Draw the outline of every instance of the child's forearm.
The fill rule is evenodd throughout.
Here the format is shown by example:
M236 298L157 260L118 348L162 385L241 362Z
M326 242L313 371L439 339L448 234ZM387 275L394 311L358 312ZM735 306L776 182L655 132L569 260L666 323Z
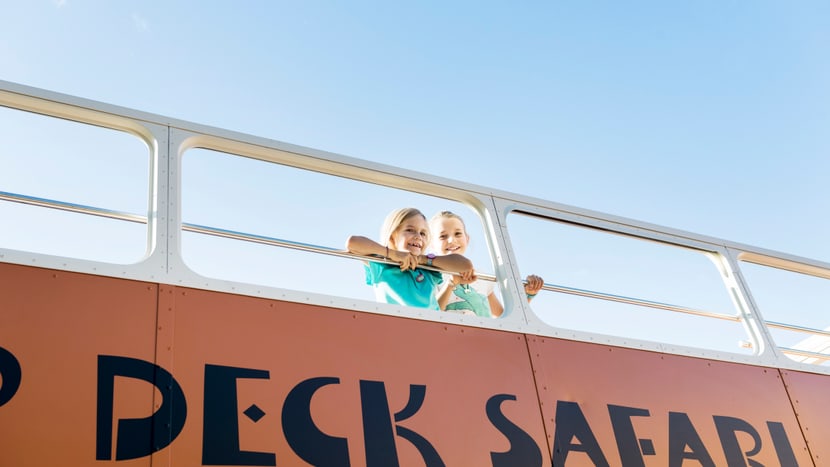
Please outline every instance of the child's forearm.
M350 236L346 243L346 248L349 252L364 255L376 255L386 257L388 251L388 247L382 245L366 237L358 236Z
M434 266L448 272L467 272L472 270L473 268L472 262L464 256L457 254L448 254L450 255L437 256L433 259L432 264ZM427 258L424 254L419 257L419 265L427 264Z
M499 300L496 296L494 292L492 292L487 296L490 307L491 313L493 317L500 317L504 310L503 306Z
M453 293L454 285L451 281L444 284L440 291L438 295L438 302L440 310L445 310L450 298Z

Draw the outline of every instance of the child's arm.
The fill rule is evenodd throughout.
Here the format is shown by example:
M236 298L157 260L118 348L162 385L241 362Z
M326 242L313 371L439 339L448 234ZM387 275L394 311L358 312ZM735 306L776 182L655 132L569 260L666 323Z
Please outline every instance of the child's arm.
M456 254L447 254L449 255L435 256L432 261L432 266L448 272L455 272L465 274L469 276L473 276L473 265L471 261L462 255ZM429 261L428 257L425 255L418 255L418 265L427 265Z
M455 284L451 281L446 281L442 284L441 284L437 299L440 310L445 311L450 298L454 292L453 291Z
M399 263L401 271L409 269L413 270L419 265L419 258L406 252L399 251L380 244L366 237L360 236L352 236L347 239L346 248L349 252L367 256L373 255L385 258L393 261ZM424 265L427 259L424 255Z
M430 261L427 255L413 255L384 246L366 237L360 236L352 236L347 239L346 247L349 252L356 253L362 255L375 255L390 259L401 264L401 270L414 269L420 265L428 265ZM448 272L455 272L472 275L473 271L473 266L471 261L462 255L456 254L451 254L443 256L437 256L432 259L431 265Z
M544 280L540 276L534 275L530 275L526 277L527 282L524 286L528 302L541 290L544 285Z
M527 284L524 285L524 289L529 303L541 289L544 285L544 281L541 277L534 275L529 275L527 278ZM490 305L491 312L494 317L500 317L503 313L503 306L494 292L491 292L488 296L488 301Z
M445 310L448 304L450 299L455 292L454 291L458 284L470 284L476 281L477 277L473 271L469 272L461 273L461 275L451 274L449 279L442 284L437 297L440 310Z
M496 318L501 316L504 310L503 306L496 295L496 294L493 290L487 297L489 303L492 316Z
M373 255L385 257L389 248L366 237L360 236L350 236L346 243L346 248L349 252L364 255Z

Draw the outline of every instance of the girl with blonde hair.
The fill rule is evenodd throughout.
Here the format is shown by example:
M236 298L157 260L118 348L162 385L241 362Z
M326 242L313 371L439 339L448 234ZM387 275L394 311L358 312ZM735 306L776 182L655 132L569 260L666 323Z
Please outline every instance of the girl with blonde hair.
M439 310L436 289L444 280L441 272L425 269L419 266L435 267L450 273L458 273L470 279L473 274L471 261L459 254L451 254L440 256L425 253L430 240L429 227L425 216L416 208L403 208L391 212L386 218L380 231L380 243L363 236L352 236L347 239L346 248L350 252L362 255L379 257L393 261L398 264L391 264L369 260L364 263L367 284L374 288L376 299L381 302Z
M479 280L473 275L466 275L462 277L445 275L445 283L439 290L439 306L442 310L453 311L459 311L466 314L473 314L483 317L500 317L505 309L494 292L495 282ZM442 255L457 254L463 255L466 251L470 238L463 220L459 215L449 211L442 211L433 216L430 222L432 240L432 249ZM528 302L537 294L544 284L543 278L530 274L524 287Z

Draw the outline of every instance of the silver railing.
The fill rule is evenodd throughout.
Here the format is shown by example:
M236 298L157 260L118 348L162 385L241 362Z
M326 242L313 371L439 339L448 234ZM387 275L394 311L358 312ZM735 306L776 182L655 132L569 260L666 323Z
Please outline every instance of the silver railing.
M207 226L183 222L181 227L183 231L266 245L273 246L326 255L364 260L368 258L373 261L391 264L398 264L393 261L376 257L369 257L334 248ZM638 298L545 283L541 289L548 291L674 312L735 322L741 322L740 315L731 315ZM84 205L8 192L0 191L0 200L53 209L137 223L147 224L147 217L135 214L122 212ZM830 331L772 321L764 321L767 327L798 332L830 338ZM830 356L816 352L778 346L781 351L788 354L825 360ZM484 280L495 281L496 276L478 273L478 277ZM436 268L424 267L431 270L442 271Z
M376 257L369 257L334 248L242 232L189 223L182 223L182 230L190 232L243 241L327 255L365 260L369 258L373 261L391 264L398 264L394 261ZM595 291L545 283L541 289L549 291L670 311L737 322L741 319L736 315L730 315L631 297L611 294ZM13 193L0 191L0 200L8 201L66 211L138 223L147 223L146 216L121 212L83 205ZM478 273L478 278L490 281L496 281L496 277L488 274ZM444 272L440 269L420 266L427 269Z

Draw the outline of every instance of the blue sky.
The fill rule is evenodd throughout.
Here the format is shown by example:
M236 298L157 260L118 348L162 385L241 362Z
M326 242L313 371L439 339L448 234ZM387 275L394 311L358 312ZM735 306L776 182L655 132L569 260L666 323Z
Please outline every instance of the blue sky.
M830 4L822 1L576 2L391 2L251 1L245 2L36 0L24 2L4 0L0 31L0 78L14 82L503 189L537 197L822 260L830 260L828 198L830 180Z
M62 0L0 1L0 79L450 178L819 260L830 261L828 195L830 175L830 3L822 1L757 1L387 2L257 1L235 2ZM184 160L184 221L339 248L348 232L374 236L385 213L412 200L403 195L331 187L310 175L308 179L248 160L236 164L212 155ZM569 232L510 221L521 273L539 273L550 283L721 311L731 307L721 284L712 284L696 262L609 241L596 248L585 232ZM133 138L93 148L52 141L26 125L7 131L1 156L0 189L141 214L146 207L147 151ZM321 268L292 253L187 235L183 254L188 265L206 276L223 278L229 264L237 268L232 280L318 291ZM100 220L49 212L49 219L23 218L28 229L0 233L2 244L25 250L32 241L61 256L60 242L89 249L78 257L131 248L126 263L142 257L146 232L139 226L102 230ZM805 277L801 292L767 296L773 287L752 291L768 319L825 327L827 282ZM592 330L600 322L618 332L621 324L642 322L609 310L609 319L558 311L580 309L558 293L534 299L534 310L561 325L579 327L566 319L584 317ZM331 282L335 295L370 296L357 265L348 260L325 273L345 279ZM469 252L478 268L489 273L480 225ZM789 279L746 268L751 280L789 290ZM10 203L0 204L3 218L32 215L29 209ZM428 215L447 206L445 200L415 200ZM112 146L139 157L113 159ZM280 185L273 180L291 180L311 192ZM55 162L56 146L73 157ZM681 302L661 295L669 291L683 294ZM735 348L730 329L722 348ZM690 330L686 325L669 324L662 329ZM272 266L291 263L289 271ZM708 329L686 335L709 335Z

